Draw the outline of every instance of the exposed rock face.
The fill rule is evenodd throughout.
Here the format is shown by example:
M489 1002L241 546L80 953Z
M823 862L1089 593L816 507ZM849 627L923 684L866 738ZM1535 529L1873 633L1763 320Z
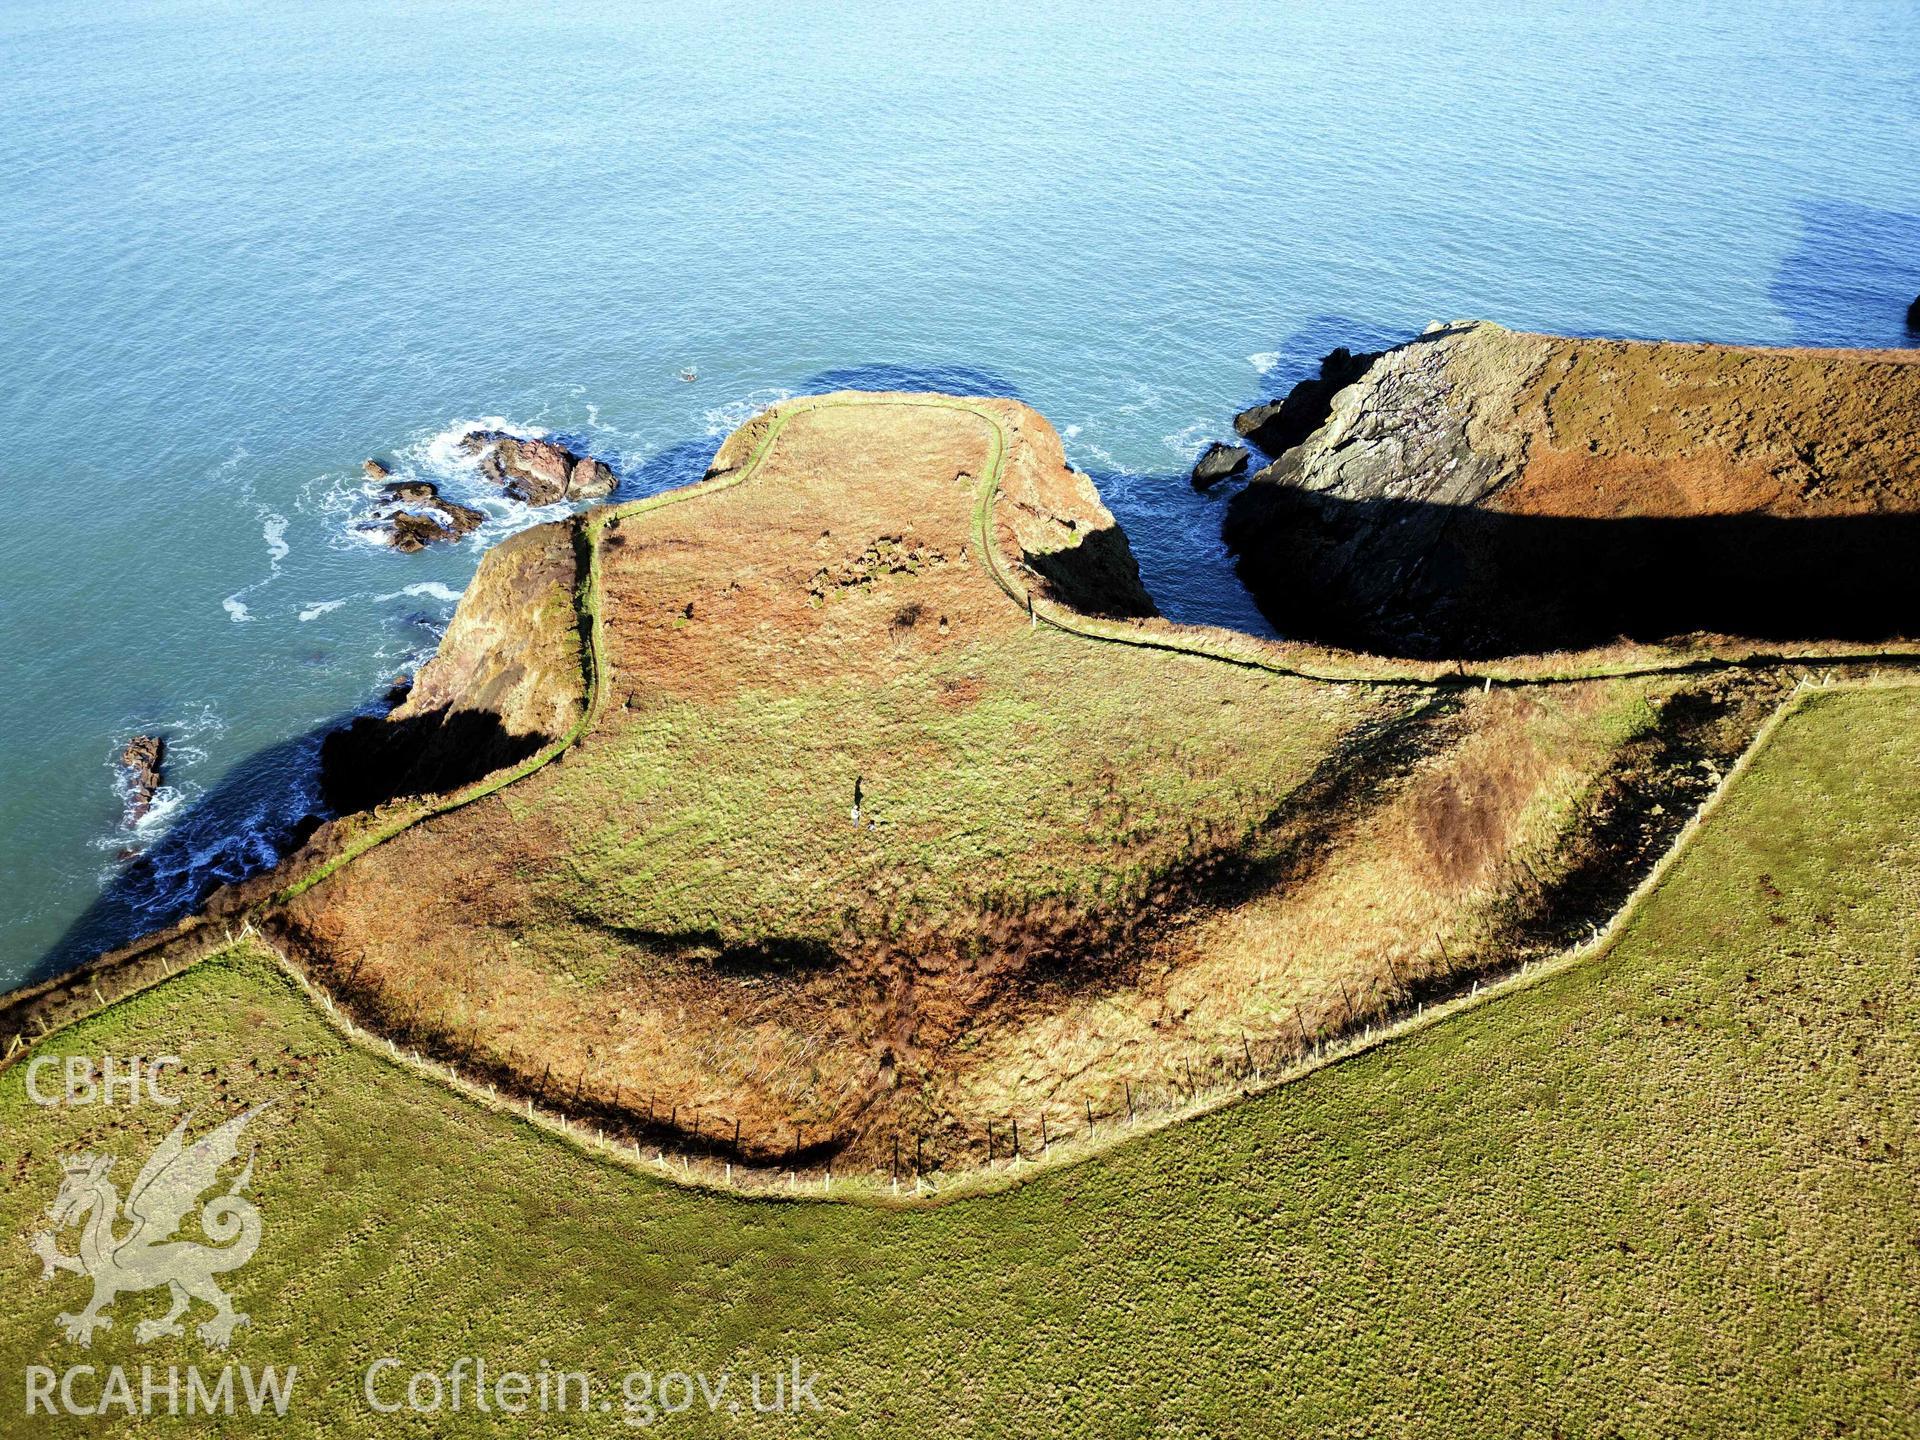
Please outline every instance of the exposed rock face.
M603 462L590 457L581 457L574 462L568 482L568 497L576 499L598 499L610 494L616 487L617 481L610 468Z
M1906 318L1908 327L1916 331L1920 331L1920 297L1916 297L1909 307Z
M1381 356L1360 379L1335 393L1326 423L1254 478L1229 511L1226 533L1250 588L1283 634L1410 654L1479 656L1708 632L1776 639L1880 639L1920 632L1920 603L1908 576L1920 523L1920 356L1908 352L1796 351L1569 339L1517 333L1484 323L1440 328Z
M464 437L461 446L470 453L479 453L481 471L515 498L532 505L547 505L564 501L605 498L618 484L609 467L599 460L576 454L551 441L518 437L496 431L477 430Z
M363 717L326 738L322 751L323 786L329 806L342 811L366 808L396 795L452 789L531 754L574 726L585 705L585 679L573 596L577 575L578 524L567 521L535 527L505 540L487 553L436 653L386 718Z
M1140 578L1137 560L1122 527L1105 505L1090 477L1068 466L1058 434L1042 418L1015 405L1010 409L1021 418L1011 429L1018 442L1005 459L996 509L1009 553L1018 553L1051 599L1086 613L1118 617L1147 617L1159 613Z
M434 542L457 539L478 528L487 518L482 511L444 499L432 483L421 481L395 481L382 487L383 497L393 508L370 526L385 535L392 548L407 553L415 552Z
M119 760L119 766L125 789L124 823L129 827L138 823L150 810L155 796L164 783L164 766L167 746L164 736L135 735L125 746Z
M1247 447L1213 441L1200 456L1192 471L1191 482L1195 489L1204 491L1223 480L1243 473L1248 467L1251 456Z
M1277 456L1303 440L1327 420L1335 394L1360 378L1378 357L1377 353L1355 354L1341 346L1322 358L1319 377L1299 382L1282 399L1250 408L1235 417L1235 431L1252 441L1270 456Z
M391 473L390 468L377 459L370 458L362 462L363 473L369 480L385 480Z

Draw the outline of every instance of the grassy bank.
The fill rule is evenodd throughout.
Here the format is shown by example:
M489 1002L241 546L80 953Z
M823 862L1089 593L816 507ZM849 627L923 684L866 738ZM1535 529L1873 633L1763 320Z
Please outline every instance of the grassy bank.
M1914 960L1920 941L1920 698L1908 690L1816 697L1785 724L1614 948L1602 959L1268 1096L1154 1135L1007 1193L920 1213L727 1199L656 1184L463 1101L339 1038L276 969L242 951L203 965L60 1036L56 1053L181 1053L188 1063L179 1090L209 1118L270 1097L255 1175L267 1240L233 1287L254 1320L236 1339L234 1359L302 1367L285 1434L616 1433L619 1416L370 1416L358 1394L361 1369L383 1354L429 1369L470 1354L516 1368L774 1370L795 1353L820 1372L825 1413L791 1422L682 1414L668 1428L686 1433L1364 1435L1913 1433L1920 1282ZM173 1116L34 1108L18 1066L0 1076L0 1121L18 1146L0 1212L18 1280L0 1299L0 1374L83 1357L55 1339L53 1316L82 1298L75 1276L43 1288L25 1246L58 1182L54 1154L96 1144L134 1167ZM136 1348L131 1324L160 1307L152 1295L124 1299L87 1362L209 1363L191 1341ZM0 1408L0 1434L99 1433L93 1422L24 1421L17 1391Z

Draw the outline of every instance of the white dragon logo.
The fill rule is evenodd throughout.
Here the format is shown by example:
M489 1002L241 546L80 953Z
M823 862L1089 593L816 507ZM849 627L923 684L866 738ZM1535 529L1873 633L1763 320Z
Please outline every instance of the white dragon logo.
M115 1159L84 1154L62 1160L65 1179L48 1215L56 1230L85 1222L76 1256L57 1251L54 1229L38 1234L31 1247L43 1264L43 1280L64 1269L93 1279L94 1292L85 1310L56 1317L69 1340L88 1346L94 1330L112 1326L104 1310L121 1294L169 1286L173 1306L163 1318L142 1320L133 1333L140 1344L184 1333L179 1320L194 1298L213 1306L217 1312L195 1328L209 1346L223 1347L248 1316L237 1311L213 1277L246 1265L258 1247L262 1227L257 1209L242 1193L252 1176L253 1154L226 1191L202 1206L198 1220L211 1245L174 1238L189 1208L216 1182L221 1168L237 1157L240 1134L264 1106L257 1106L227 1121L189 1145L183 1139L192 1115L183 1118L146 1160L122 1207L118 1191L107 1178ZM115 1227L124 1220L132 1230L117 1236Z

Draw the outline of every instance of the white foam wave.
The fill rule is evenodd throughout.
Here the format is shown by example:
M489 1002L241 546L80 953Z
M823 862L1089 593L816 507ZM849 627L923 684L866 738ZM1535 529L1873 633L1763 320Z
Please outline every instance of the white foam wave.
M226 722L211 705L204 705L174 717L142 717L141 722L124 725L112 736L104 761L111 771L114 792L124 806L131 796L129 777L120 762L127 745L137 735L161 735L167 741L163 765L168 780L154 792L146 812L130 828L144 845L165 832L172 818L186 805L202 796L205 788L192 778L193 772L210 758L209 742L226 731ZM129 827L117 823L112 829L93 838L94 849L117 853L126 847Z
M527 527L570 514L575 507L562 503L536 508L508 496L481 475L478 454L470 453L461 443L469 433L480 430L498 431L524 438L542 438L551 432L538 425L516 422L498 414L459 419L392 452L392 481L419 480L434 483L447 500L479 509L487 519L460 543L478 552ZM379 522L391 514L392 501L381 493L387 480L370 478L357 471L322 478L314 483L324 487L313 506L332 523L329 549L390 548L391 538Z
M398 591L376 596L376 602L383 603L406 597L430 597L448 603L457 603L465 590L455 590L441 582L431 581L409 585Z
M542 427L509 422L504 416L491 415L472 419L455 420L444 428L396 453L396 458L405 465L428 471L435 476L448 478L477 471L477 458L465 450L461 443L469 433L480 430L499 431L525 438L541 438L549 433Z
M1259 374L1263 376L1271 373L1280 364L1281 356L1278 352L1261 352L1246 357L1248 361Z
M248 591L241 591L223 598L222 606L234 623L246 623L255 619L249 608L239 597Z
M793 392L784 388L764 387L702 412L707 436L712 437L724 437L763 411L792 397Z
M1208 439L1215 438L1213 425L1204 420L1191 423L1177 431L1162 437L1163 443L1174 456L1183 463L1190 463Z
M348 599L343 598L321 602L303 609L299 613L299 622L306 623L342 607L348 603Z
M263 515L263 538L267 545L271 561L276 566L290 554L290 548L285 539L288 522L287 517L275 512L268 512Z
M132 832L144 840L164 832L179 809L190 797L189 790L169 784L160 787L152 794L147 811L131 826ZM198 787L194 787L193 794L199 794Z

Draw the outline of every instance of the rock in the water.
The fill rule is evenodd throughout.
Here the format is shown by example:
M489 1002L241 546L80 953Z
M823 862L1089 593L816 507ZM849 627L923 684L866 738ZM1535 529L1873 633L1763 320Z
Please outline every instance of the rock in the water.
M490 446L507 437L507 432L487 429L476 429L466 433L458 442L457 449L462 453L470 455L480 454Z
M1253 407L1235 417L1235 430L1275 458L1302 442L1325 422L1331 412L1334 396L1363 376L1378 357L1377 353L1356 354L1341 346L1322 358L1319 378L1298 382L1283 399Z
M1916 297L1907 311L1907 324L1910 329L1920 332L1920 297Z
M610 468L604 462L588 457L583 457L574 462L569 481L569 498L580 499L598 499L610 494L618 484Z
M548 441L508 437L497 442L482 459L482 470L511 496L531 505L546 505L566 499L574 458L563 448Z
M486 519L485 512L444 499L432 483L421 481L395 481L383 486L383 497L396 508L370 526L386 534L390 546L404 553L415 552L436 541L457 539L478 528ZM424 507L424 512L406 510L402 506Z
M123 750L118 764L126 791L125 824L131 827L146 815L150 809L155 795L164 783L164 765L167 745L164 736L137 735L130 740Z
M370 458L363 461L363 472L369 480L385 480L391 473L390 467L376 459Z
M397 512L380 524L392 548L403 553L414 553L437 541L455 539L452 529L433 517L404 512Z
M1198 459L1191 473L1191 483L1195 489L1204 491L1221 481L1244 473L1249 465L1250 453L1246 447L1216 441L1210 444Z
M479 454L482 473L516 499L532 505L546 505L568 500L603 498L614 490L618 482L605 462L577 454L554 442L513 436L496 431L478 430L467 433L460 443L462 451Z

